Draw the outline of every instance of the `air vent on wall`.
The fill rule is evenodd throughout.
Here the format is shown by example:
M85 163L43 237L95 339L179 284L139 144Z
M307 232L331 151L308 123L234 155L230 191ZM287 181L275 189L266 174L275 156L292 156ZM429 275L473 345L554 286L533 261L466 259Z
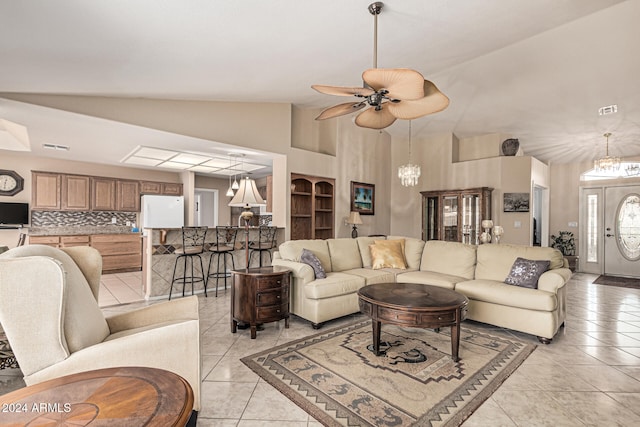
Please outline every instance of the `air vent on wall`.
M607 106L599 108L599 110L598 111L600 116L612 114L617 113L617 109L618 109L617 105L614 104L614 105Z
M54 150L69 151L70 148L67 146L54 144L44 143L43 146L44 148Z

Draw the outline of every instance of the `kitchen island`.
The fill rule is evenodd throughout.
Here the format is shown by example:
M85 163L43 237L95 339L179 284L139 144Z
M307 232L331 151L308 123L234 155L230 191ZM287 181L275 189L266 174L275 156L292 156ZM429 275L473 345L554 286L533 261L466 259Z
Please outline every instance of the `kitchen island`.
M171 287L171 281L176 260L175 249L182 247L182 237L181 228L148 228L143 231L143 280L146 300L168 298ZM235 249L232 254L234 258L236 269L245 268L245 253L244 249L245 239L245 227L233 227L238 229ZM203 265L206 273L209 262L210 253L207 249L215 242L215 233L212 226L206 236L205 243L205 252L202 256ZM249 242L257 240L259 227L249 227ZM284 240L284 228L279 227L276 236L277 245ZM194 287L194 293L204 293L204 284L200 282L195 282ZM177 283L174 287L174 296L181 296L181 285ZM194 266L195 274L200 275L200 266L196 259ZM257 266L259 261L257 256L253 256L252 266ZM210 279L209 289L215 289L215 279ZM185 294L191 291L191 285L187 283ZM178 266L178 271L177 275L181 275L182 266ZM231 270L231 264L227 268Z

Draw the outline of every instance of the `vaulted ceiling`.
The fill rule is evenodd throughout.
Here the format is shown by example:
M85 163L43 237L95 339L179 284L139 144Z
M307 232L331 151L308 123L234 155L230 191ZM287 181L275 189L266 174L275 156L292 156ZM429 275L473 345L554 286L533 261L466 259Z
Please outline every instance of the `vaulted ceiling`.
M326 0L319 2L292 0L212 1L208 0L12 1L0 1L0 92L18 94L58 94L200 100L290 103L300 108L323 108L346 100L313 92L311 84L360 86L362 72L373 65L373 19L367 10L370 0ZM378 22L378 67L413 67L438 86L452 100L448 110L413 121L413 138L449 131L461 138L499 132L519 138L524 152L546 162L562 163L589 160L604 153L604 132L611 132L610 152L621 157L640 156L640 58L633 43L640 39L640 0L614 0L387 0ZM85 149L78 160L117 163L143 139L151 146L169 137L164 133L11 101L0 94L0 117L26 126L31 132L33 154L46 155L40 144L60 139L70 145L86 143L88 136L97 140L106 132L111 136L109 153L95 153ZM406 138L407 124L400 121L386 129L393 137ZM618 113L600 117L598 108L616 104Z

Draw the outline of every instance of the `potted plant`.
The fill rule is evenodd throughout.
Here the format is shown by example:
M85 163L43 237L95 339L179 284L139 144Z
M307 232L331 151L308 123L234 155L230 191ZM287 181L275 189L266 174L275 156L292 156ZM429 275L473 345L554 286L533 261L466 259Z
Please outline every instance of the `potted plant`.
M568 261L570 270L575 272L578 259L578 256L575 255L575 245L574 234L569 231L560 231L558 235L551 235L551 247L560 250L560 251Z

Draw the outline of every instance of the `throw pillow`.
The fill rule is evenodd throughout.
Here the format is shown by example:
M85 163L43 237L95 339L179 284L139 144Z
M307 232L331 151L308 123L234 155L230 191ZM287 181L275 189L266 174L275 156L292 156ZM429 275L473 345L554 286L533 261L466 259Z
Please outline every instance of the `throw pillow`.
M307 249L303 249L300 257L300 261L311 266L314 271L315 277L317 279L321 279L326 278L326 273L319 259L314 253Z
M406 265L402 248L402 244L400 240L386 240L384 241L378 241L374 244L369 246L372 258L372 268L375 269L389 268L406 269Z
M515 261L511 268L511 270L504 282L511 285L519 286L534 289L538 289L538 279L543 273L549 269L550 264L550 260L530 260L518 257Z

